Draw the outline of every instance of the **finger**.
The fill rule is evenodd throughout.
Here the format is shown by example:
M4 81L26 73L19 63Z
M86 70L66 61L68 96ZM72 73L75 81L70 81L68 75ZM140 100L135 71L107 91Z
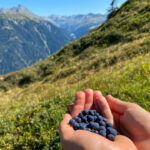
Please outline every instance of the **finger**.
M69 125L69 120L70 122L71 116L69 114L65 114L63 119L60 124L59 129L61 138L65 139L64 138L66 139L70 137L73 133L74 132L73 128Z
M85 104L84 109L91 109L93 104L93 90L89 89L86 89L85 92Z
M113 116L109 106L105 98L101 93L100 91L95 91L94 94L94 101L98 108L98 110L101 110L102 115L107 118L108 122L113 123Z
M118 113L114 112L112 112L114 121L114 126L119 132L120 120L120 115Z
M85 103L85 93L83 92L78 92L76 95L76 97L73 109L71 114L72 116L76 116L82 111L83 111Z
M111 96L112 95L108 95L106 98L109 105L111 109L112 110L118 113L123 114L124 112L127 108L127 103L120 100Z
M72 113L74 105L75 104L70 104L69 108L70 112L71 113Z

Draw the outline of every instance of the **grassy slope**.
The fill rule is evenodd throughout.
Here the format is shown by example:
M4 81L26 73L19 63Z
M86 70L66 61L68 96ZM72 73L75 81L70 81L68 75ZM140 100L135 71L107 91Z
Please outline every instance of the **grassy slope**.
M79 90L83 90L86 88L99 89L106 95L111 93L113 95L127 101L136 102L149 111L150 111L150 103L149 101L150 95L149 91L150 87L150 55L149 51L150 41L149 31L150 27L149 8L150 4L145 1L139 1L135 0L129 3L124 4L114 17L109 20L106 24L80 39L67 45L60 51L51 57L44 61L20 72L18 72L1 77L1 87L0 98L1 104L0 108L1 112L0 125L0 148L7 149L60 149L58 131L58 126L63 114L67 111L68 106L74 99L74 94Z

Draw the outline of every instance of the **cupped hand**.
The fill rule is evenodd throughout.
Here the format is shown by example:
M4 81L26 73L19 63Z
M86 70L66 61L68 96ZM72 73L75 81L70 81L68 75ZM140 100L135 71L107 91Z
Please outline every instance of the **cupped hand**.
M136 150L136 148L132 141L128 138L124 136L118 135L116 136L116 140L113 142L97 134L88 131L80 130L76 130L76 131L69 125L69 121L73 116L77 116L84 109L95 109L102 114L103 114L103 116L107 118L109 122L113 123L113 117L110 109L108 104L106 100L99 91L92 92L94 91L90 89L88 89L84 92L79 92L76 94L75 103L70 106L71 114L72 115L68 114L65 115L63 120L60 125L60 131L61 143L64 149L65 150L128 150Z
M106 98L109 105L113 114L115 124L118 131L123 134L129 137L135 144L138 150L149 150L150 148L150 113L146 111L142 108L136 104L125 102L122 101L109 95Z

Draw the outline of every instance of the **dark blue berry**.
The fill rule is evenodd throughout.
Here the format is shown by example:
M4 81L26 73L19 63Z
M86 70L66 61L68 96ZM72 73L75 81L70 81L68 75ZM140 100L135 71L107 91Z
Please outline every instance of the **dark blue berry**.
M85 128L85 130L90 131L90 128Z
M96 123L91 121L89 124L89 127L92 129L94 129L94 124Z
M85 123L79 123L79 129L85 130L87 128L87 124Z
M91 122L89 121L94 121L94 116L90 115L88 115L87 118L88 121Z
M115 136L117 135L117 131L113 128L112 127L108 127L107 130L107 134L111 134Z
M97 113L96 111L95 116L97 116L98 118L99 114L98 111Z
M106 132L106 128L104 126L101 126L100 125L99 130L105 130Z
M106 124L107 120L105 117L104 118L103 116L103 120Z
M69 123L71 126L75 125L73 124L77 122L73 119L72 118L69 122Z
M100 130L99 133L101 135L105 137L106 137L106 130Z
M96 130L92 129L93 134L94 133L98 133L96 134L100 133Z
M103 117L99 115L96 120L97 121L103 121Z
M83 115L81 111L78 116L79 117L81 118L85 116Z
M76 116L75 116L71 119L73 119L77 122L80 123L81 122L81 118Z
M75 130L79 129L79 124L78 123L74 123L74 125L73 126Z
M88 109L84 109L82 113L84 114L82 115L88 115L89 110Z
M82 122L87 122L87 116L85 116L81 118L82 120Z
M96 110L90 110L89 113L90 115L94 116L96 112Z
M97 116L93 116L95 122L97 120Z
M112 127L113 129L113 127L112 123L106 123L106 127Z
M106 123L104 121L100 121L98 122L100 126L106 126Z
M98 123L94 123L93 128L93 129L98 130L99 130L99 126L100 127Z
M107 135L107 138L112 141L116 140L115 139L115 136L111 134Z

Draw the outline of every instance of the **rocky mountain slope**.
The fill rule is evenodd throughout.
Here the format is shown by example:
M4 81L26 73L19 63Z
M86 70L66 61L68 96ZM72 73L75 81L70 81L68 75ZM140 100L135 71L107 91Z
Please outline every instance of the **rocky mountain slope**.
M3 74L21 69L31 65L38 61L40 61L44 59L66 44L66 43L70 41L70 38L65 31L59 28L53 24L49 21L40 18L34 15L27 9L22 6L17 6L19 7L14 7L10 9L0 9L0 64L0 74Z
M88 33L91 29L96 27L102 24L106 19L106 15L96 14L90 13L86 15L79 15L65 16L61 16L53 15L49 16L50 19L57 24L62 28L69 32L69 34L73 37L71 38L76 39Z

